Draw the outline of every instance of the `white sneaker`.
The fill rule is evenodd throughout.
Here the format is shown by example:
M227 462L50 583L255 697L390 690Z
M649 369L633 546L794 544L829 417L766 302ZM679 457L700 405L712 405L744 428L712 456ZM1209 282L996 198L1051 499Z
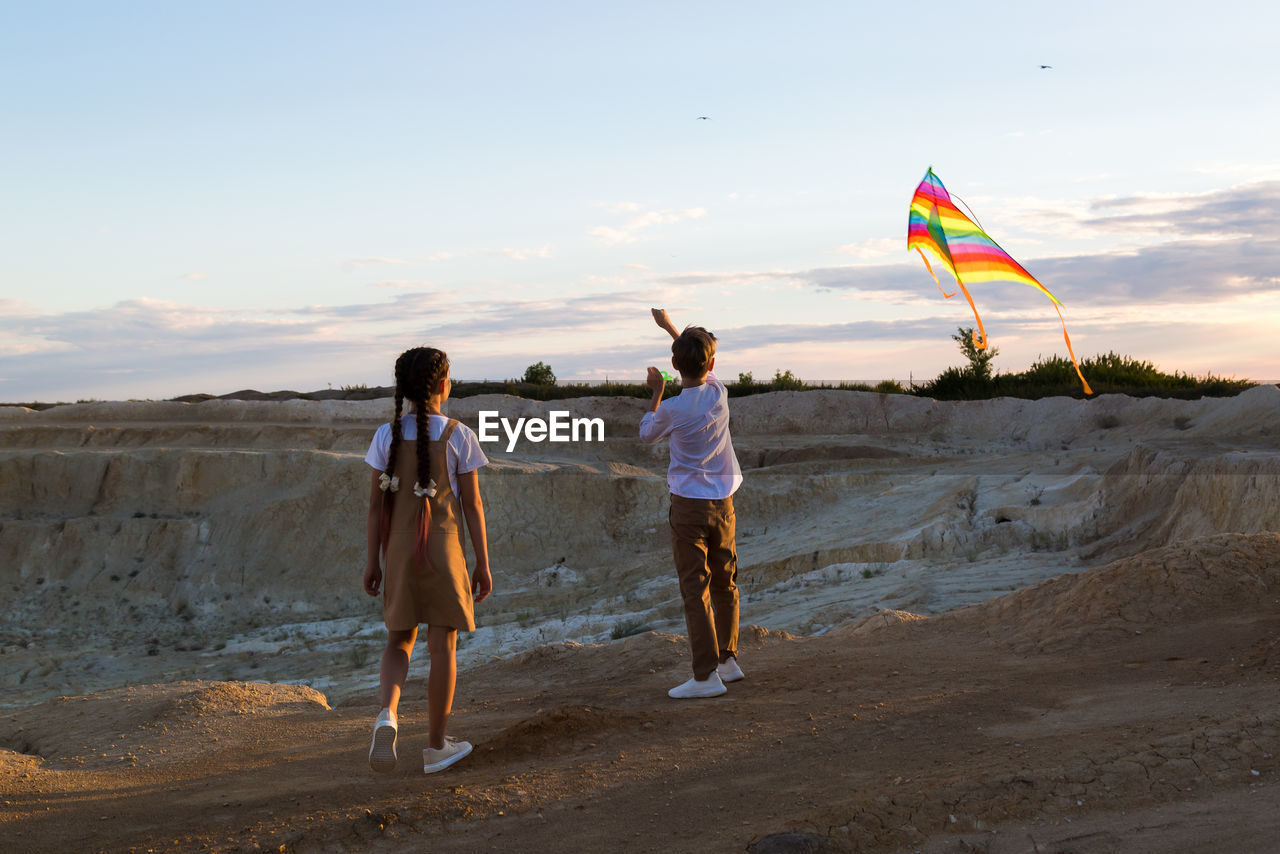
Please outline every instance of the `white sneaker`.
M671 698L680 699L707 698L719 696L724 694L728 691L717 672L713 671L707 679L700 681L695 678L691 678L684 683L669 690L668 694Z
M384 708L378 717L375 726L369 756L369 764L374 771L385 773L393 771L397 760L396 748L397 732L397 725L396 716L388 708Z
M458 741L446 736L444 746L440 749L427 748L423 750L424 773L433 773L441 771L456 763L471 753L473 748L469 742L463 741Z
M726 661L719 664L716 672L724 683L730 683L742 680L746 677L737 662L735 657L731 657Z

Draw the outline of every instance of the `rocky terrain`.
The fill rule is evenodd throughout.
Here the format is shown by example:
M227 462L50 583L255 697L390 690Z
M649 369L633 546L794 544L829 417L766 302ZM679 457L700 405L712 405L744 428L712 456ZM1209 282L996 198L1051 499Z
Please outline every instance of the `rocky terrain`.
M416 668L406 695L402 765L388 785L363 763L382 633L378 604L359 591L369 473L361 458L390 401L238 401L101 403L0 411L0 790L0 849L7 850L487 850L908 850L951 851L1272 850L1280 671L1280 389L1265 385L1234 398L1187 401L1117 397L940 403L907 396L837 391L777 392L733 401L733 437L747 481L736 497L745 640L742 663L749 676L721 700L679 705L664 696L688 668L666 530L665 445L643 446L634 436L644 402L617 397L539 403L495 395L451 400L451 413L475 428L480 410L515 419L561 410L605 420L602 442L485 444L492 464L481 471L496 589L462 646L454 730L477 743L476 756L444 775L424 778L412 762L425 737L425 674Z

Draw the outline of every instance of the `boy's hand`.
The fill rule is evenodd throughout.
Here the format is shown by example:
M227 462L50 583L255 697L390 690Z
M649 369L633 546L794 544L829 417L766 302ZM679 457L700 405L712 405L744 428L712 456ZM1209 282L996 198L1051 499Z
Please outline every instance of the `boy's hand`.
M665 387L666 381L661 372L658 368L651 366L647 370L646 385L656 393L661 393L665 391Z
M668 332L674 338L679 336L665 309L651 308L651 312L654 319L658 326Z

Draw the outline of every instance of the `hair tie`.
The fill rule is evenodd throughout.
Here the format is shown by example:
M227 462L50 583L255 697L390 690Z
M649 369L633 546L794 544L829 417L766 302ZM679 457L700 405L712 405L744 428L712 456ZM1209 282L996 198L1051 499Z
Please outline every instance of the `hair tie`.
M432 478L425 489L420 486L418 482L415 482L413 489L415 496L420 497L434 497L436 494L436 481Z
M389 491L393 493L397 492L399 487L399 480L398 476L390 476L384 472L379 479L379 487L381 491L385 492ZM416 492L416 483L415 490Z

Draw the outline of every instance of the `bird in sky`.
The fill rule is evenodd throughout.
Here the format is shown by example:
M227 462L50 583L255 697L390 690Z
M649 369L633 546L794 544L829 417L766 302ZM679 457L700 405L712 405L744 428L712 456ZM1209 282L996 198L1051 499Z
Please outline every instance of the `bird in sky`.
M709 120L711 119L707 116L699 116L698 115L697 120Z
M1039 67L1041 69L1050 69L1053 67L1050 65L1041 64Z

